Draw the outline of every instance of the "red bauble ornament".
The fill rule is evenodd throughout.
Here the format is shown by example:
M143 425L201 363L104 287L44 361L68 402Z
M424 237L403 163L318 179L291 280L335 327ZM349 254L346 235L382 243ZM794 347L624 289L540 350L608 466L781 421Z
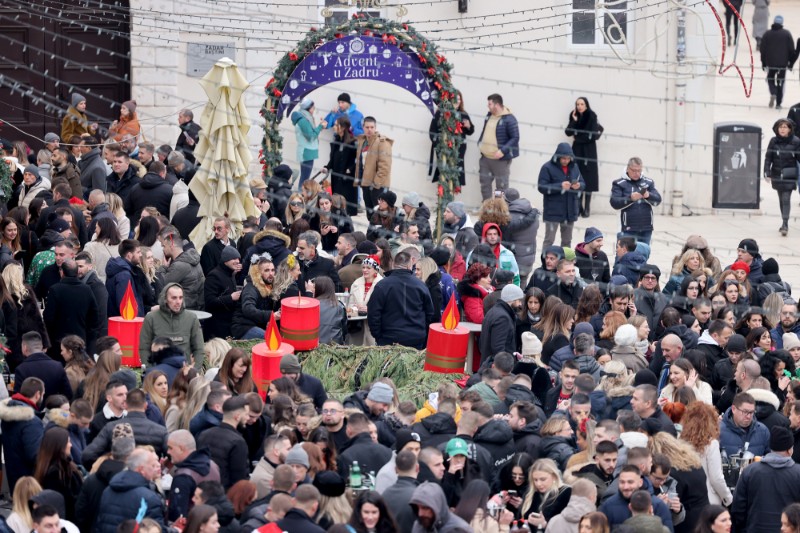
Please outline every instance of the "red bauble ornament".
M291 51L288 55L289 59L292 61L297 61L298 57L296 53L292 52Z

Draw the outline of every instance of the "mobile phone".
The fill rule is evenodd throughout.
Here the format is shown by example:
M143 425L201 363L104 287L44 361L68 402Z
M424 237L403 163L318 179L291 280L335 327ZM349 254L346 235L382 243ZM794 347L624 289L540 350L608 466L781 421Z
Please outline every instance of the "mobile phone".
M517 491L515 490L508 490L507 492L508 496L517 496Z

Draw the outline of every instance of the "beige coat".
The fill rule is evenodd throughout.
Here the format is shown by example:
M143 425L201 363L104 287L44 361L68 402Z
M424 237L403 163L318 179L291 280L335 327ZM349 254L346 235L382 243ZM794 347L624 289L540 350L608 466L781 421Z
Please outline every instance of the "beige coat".
M118 245L114 245L94 240L85 244L84 250L92 256L92 261L99 279L105 284L106 279L106 265L111 258L119 257Z
M369 150L364 157L364 171L360 185L364 187L381 188L391 188L392 148L393 140L377 134L377 138L370 144ZM362 158L360 156L367 139L365 135L359 135L356 140L357 155L356 158L356 179L353 184L359 185L359 181L358 176L362 176L360 167Z
M250 481L255 484L257 488L256 499L259 499L264 497L272 491L271 482L274 476L275 469L266 459L262 457L257 464L254 470L250 476Z
M350 289L350 295L348 303L348 307L352 307L362 305L367 305L369 299L372 294L377 283L384 278L378 273L368 293L365 294L365 280L363 276L356 279L353 283ZM364 346L375 346L376 342L369 329L368 323L365 319L363 322L364 332Z

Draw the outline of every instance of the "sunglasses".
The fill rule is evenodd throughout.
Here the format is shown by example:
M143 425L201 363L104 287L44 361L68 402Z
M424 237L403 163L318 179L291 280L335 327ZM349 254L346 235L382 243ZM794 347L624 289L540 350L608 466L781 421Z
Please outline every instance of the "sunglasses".
M297 201L292 201L294 202L290 202L290 205L295 207L299 207L303 205L303 202Z

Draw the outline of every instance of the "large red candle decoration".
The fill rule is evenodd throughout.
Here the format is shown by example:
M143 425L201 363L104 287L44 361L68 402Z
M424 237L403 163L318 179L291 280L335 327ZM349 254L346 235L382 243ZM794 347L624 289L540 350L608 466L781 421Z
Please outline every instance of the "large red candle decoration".
M459 326L460 316L455 300L454 294L443 312L441 323L430 325L425 358L424 370L442 373L463 373L467 354L469 331L465 328Z
M266 395L270 382L281 377L280 366L280 361L283 356L294 352L294 348L289 344L282 342L281 335L273 314L272 314L267 328L265 332L265 342L257 344L252 349L252 370L253 378L260 391Z
M121 365L133 368L138 368L142 366L139 354L140 336L144 318L138 316L138 307L130 280L120 304L120 316L108 318L108 334L119 341L123 354L121 361Z
M317 347L319 343L320 307L319 301L313 298L299 296L282 299L281 304L280 330L286 343L290 344L298 351L304 351L311 350Z

